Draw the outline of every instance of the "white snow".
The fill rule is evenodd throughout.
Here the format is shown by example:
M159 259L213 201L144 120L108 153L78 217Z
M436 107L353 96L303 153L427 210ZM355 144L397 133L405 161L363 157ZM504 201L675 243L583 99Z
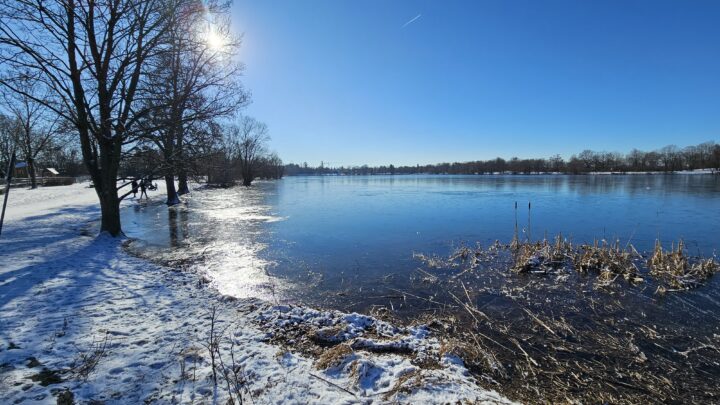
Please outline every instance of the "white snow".
M697 169L693 170L681 170L672 172L658 171L629 171L625 172L613 171L602 171L590 172L587 174L594 175L664 175L681 174L686 175L690 174L694 175L707 174L717 174L717 170L713 169Z
M207 286L202 275L166 268L129 255L122 249L123 240L95 235L99 212L95 192L85 184L29 190L12 189L4 228L0 240L0 403L56 403L58 394L70 389L77 404L98 401L105 403L225 403L234 389L228 382L238 382L243 400L254 404L333 403L445 403L449 402L510 403L498 394L480 387L455 356L440 356L440 369L422 369L411 361L418 356L436 356L440 342L423 326L400 328L364 315L315 310L301 307L277 306L255 299L234 300ZM290 344L282 345L272 338L299 328L312 329L352 346L353 350L337 364L324 370L317 369L317 360ZM233 377L213 382L209 346L217 342L220 359L216 358L216 370L228 370ZM62 381L44 386L30 379L44 368L54 372ZM401 346L413 355L372 351L383 345ZM211 309L216 308L215 341L210 340ZM150 197L162 199L162 193L155 192Z
M5 222L45 214L55 213L61 210L72 209L85 209L98 203L98 198L93 188L89 188L90 183L85 182L73 184L69 186L43 187L36 190L14 188L10 189L5 216Z

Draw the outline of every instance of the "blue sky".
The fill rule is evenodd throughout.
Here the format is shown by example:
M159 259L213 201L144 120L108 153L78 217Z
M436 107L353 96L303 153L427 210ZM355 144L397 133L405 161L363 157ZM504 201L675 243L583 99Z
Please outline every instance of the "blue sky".
M416 164L509 157L546 157L558 152L565 157L585 149L627 152L632 148L652 149L669 144L685 145L720 139L720 1L588 1L578 0L556 1L462 1L236 0L233 6L233 28L245 36L240 56L246 67L243 82L253 95L253 102L244 112L269 124L273 147L285 162L342 165Z

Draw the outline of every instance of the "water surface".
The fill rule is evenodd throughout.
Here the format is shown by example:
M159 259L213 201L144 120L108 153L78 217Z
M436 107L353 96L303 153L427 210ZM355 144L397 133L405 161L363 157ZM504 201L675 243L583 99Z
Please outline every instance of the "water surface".
M251 188L194 191L183 204L170 209L158 203L130 208L123 213L124 228L141 241L133 244L144 253L206 272L220 292L241 297L256 296L279 302L294 302L370 314L395 321L423 322L446 341L468 343L473 350L460 352L468 369L483 381L491 378L503 395L526 402L592 402L604 397L613 403L717 403L720 360L717 342L720 331L720 274L687 291L660 292L658 279L647 273L646 258L635 257L642 282L629 282L620 276L604 280L595 271L577 272L569 267L538 274L510 272L513 260L509 250L485 250L488 260L475 267L473 260L419 260L413 252L445 259L458 245L490 247L496 239L508 243L514 234L516 210L521 238L535 240L561 233L578 244L604 239L633 245L640 251L651 250L657 238L667 247L683 238L690 253L710 256L720 245L720 175L629 175L625 176L428 176L294 177L275 182L260 182Z
M412 253L445 255L461 244L508 242L513 236L516 215L522 238L540 239L560 234L578 243L606 240L632 244L640 251L651 250L657 239L667 246L682 238L692 254L712 255L720 245L720 176L707 175L489 176L404 176L289 177L279 181L257 182L253 187L194 191L183 205L169 209L163 205L135 206L122 213L126 233L142 240L147 246L171 251L175 257L203 258L197 265L208 271L218 288L228 294L321 303L343 309L367 309L367 297L387 293L388 289L403 289L419 264Z

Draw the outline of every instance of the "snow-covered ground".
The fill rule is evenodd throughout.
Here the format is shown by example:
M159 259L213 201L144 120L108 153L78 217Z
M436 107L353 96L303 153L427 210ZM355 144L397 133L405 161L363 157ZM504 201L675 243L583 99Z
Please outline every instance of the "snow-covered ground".
M231 396L253 404L276 403L456 403L508 403L499 394L479 387L457 357L443 353L442 344L422 326L399 328L367 316L276 305L257 300L234 300L208 287L203 276L156 265L126 254L121 240L95 234L95 224L99 216L95 193L84 184L33 190L12 190L0 244L0 403L55 403L72 397L76 403L226 403ZM157 191L150 196L160 200L163 194Z

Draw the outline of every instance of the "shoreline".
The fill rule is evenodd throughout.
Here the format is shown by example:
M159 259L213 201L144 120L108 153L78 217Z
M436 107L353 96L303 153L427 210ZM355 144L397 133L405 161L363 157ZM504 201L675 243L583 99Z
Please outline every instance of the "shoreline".
M354 174L333 173L321 174L298 174L286 175L283 177L351 177L374 176L606 176L610 175L615 176L621 176L630 175L634 176L647 175L720 175L720 170L704 169L667 172L669 171L637 171L617 172L613 171L605 172L580 172L576 173L564 172L504 172L482 173L433 173L429 172L419 173L376 173Z
M294 306L278 306L256 299L234 299L209 288L199 274L158 265L128 254L123 247L127 240L88 235L88 221L98 218L98 209L76 184L72 190L55 187L18 193L14 210L0 241L0 261L11 264L0 272L0 393L4 402L55 403L60 397L81 403L92 400L120 403L223 402L238 395L255 403L449 402L462 400L490 403L511 403L495 392L484 389L470 375L457 357L439 352L440 342L422 326L398 327L368 316ZM334 344L307 350L321 336ZM423 368L418 358L435 358L434 368ZM69 190L75 199L58 206L59 197ZM296 336L295 340L276 340L289 335Z
M94 190L78 186L23 190L14 195L12 218L0 243L0 262L10 264L0 270L0 401L52 403L66 395L81 403L96 399L113 403L206 403L247 400L253 403L425 403L461 401L507 403L507 398L523 401L603 400L622 403L682 399L698 404L713 397L712 380L690 368L679 366L669 372L663 365L691 359L701 367L714 367L714 327L697 327L719 301L716 277L698 285L698 292L659 292L660 280L624 267L608 272L600 264L578 272L578 257L602 259L604 252L638 261L631 264L641 267L650 256L609 246L588 256L581 245L571 252L567 242L521 244L530 250L516 258L503 254L497 245L474 249L462 245L447 257L418 255L418 274L409 281L432 295L430 299L410 288L397 291L395 306L352 312L330 305L280 305L278 300L226 295L227 289L212 276L213 268L199 265L194 255L161 254L161 250L142 252L142 239L96 237L98 212L93 202ZM145 204L166 212L161 191ZM419 309L418 316L399 317L394 308ZM543 258L557 256L552 249L561 250L567 262L547 263ZM233 260L228 270L254 274ZM155 227L127 216L128 221L154 231ZM131 211L136 202L131 199L122 205ZM569 372L576 380L561 378ZM231 250L217 250L227 256Z

